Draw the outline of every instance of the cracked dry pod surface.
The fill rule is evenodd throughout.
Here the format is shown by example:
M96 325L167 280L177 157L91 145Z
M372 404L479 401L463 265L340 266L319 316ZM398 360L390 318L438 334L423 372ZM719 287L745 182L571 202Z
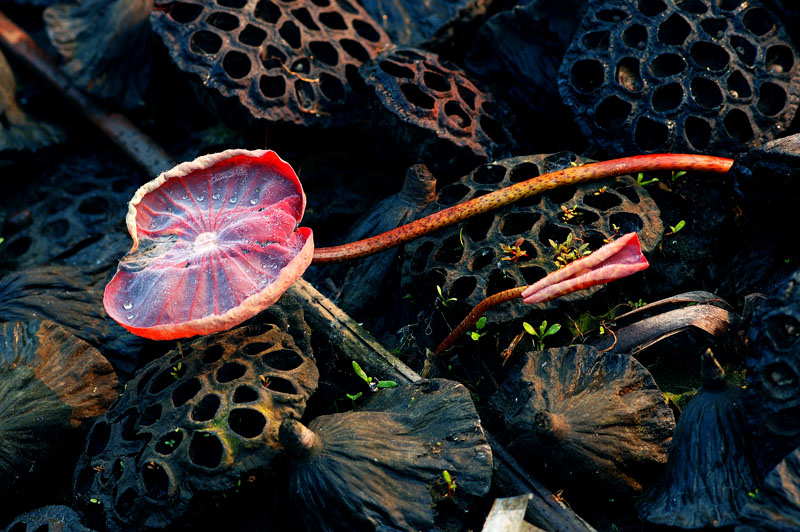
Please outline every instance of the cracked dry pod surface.
M580 127L589 140L611 153L688 152L737 153L780 135L792 121L800 99L798 55L783 26L779 13L773 13L756 1L724 0L718 2L662 0L592 0L577 33L565 55L559 75L559 90L565 103L570 106Z
M510 288L532 284L556 269L556 251L549 242L563 243L572 233L576 248L585 242L593 252L615 233L614 224L619 228L618 235L637 231L643 252L651 252L660 243L663 227L658 207L644 188L628 175L591 184L566 187L523 200L422 237L406 245L406 256L402 269L402 287L424 302L436 295L436 285L440 286L444 297L458 299L452 305L465 313L489 296ZM457 182L441 188L436 198L420 217L524 180L576 164L591 162L568 152L517 157L496 161L480 166ZM527 315L533 309L519 298L490 309L486 314L490 321L506 322ZM596 286L544 304L548 308L571 305L596 293L603 288ZM521 238L520 248L527 254L514 260L500 245L512 246Z
M436 175L443 174L451 175L454 171L468 169L488 160L508 154L516 142L507 128L510 116L506 108L474 84L461 68L431 52L411 47L391 47L360 67L359 73L368 87L372 89L373 105L377 109L372 118L381 132L391 140L387 142L392 149L400 151L409 164L423 163L429 166Z
M278 430L283 420L301 418L307 399L317 387L318 371L312 358L297 348L292 337L272 323L246 326L184 344L140 370L117 402L92 428L74 474L74 496L87 512L103 512L108 527L146 529L165 527L208 509L213 497L235 489L242 474L265 469L279 452Z
M0 479L5 501L0 513L13 508L16 497L30 495L32 489L48 491L56 482L39 482L61 468L61 464L74 458L71 453L72 439L77 445L82 434L76 431L104 412L117 397L120 385L110 364L97 350L53 322L32 320L0 324L0 451Z
M306 530L336 531L341 530L409 531L428 530L434 526L436 504L451 496L455 504L468 504L469 497L486 495L491 480L492 454L468 391L463 385L443 379L434 379L382 390L366 402L362 410L318 417L306 427L291 419L281 426L281 438L291 459L288 491ZM456 487L452 494L448 494L442 471L448 471Z
M80 515L73 509L67 506L59 505L53 505L31 510L15 518L3 532L94 532L92 529L88 528L81 523Z
M521 369L514 371L491 398L489 403L499 423L507 427L508 450L534 472L548 478L575 497L591 496L597 488L608 494L639 495L663 470L675 425L674 417L663 396L649 372L632 357L622 354L603 353L582 344L526 354Z
M289 2L278 0L191 0L179 1L157 0L151 18L153 28L180 69L191 74L204 86L237 103L236 108L257 119L301 125L344 125L360 118L360 99L354 90L353 81L357 81L357 68L390 44L388 36L355 0L296 0Z
M744 415L744 390L726 380L724 371L708 349L701 359L702 387L683 410L677 424L670 449L664 476L640 501L638 509L642 518L654 524L690 529L731 526L739 522L742 509L750 500L749 494L757 484L757 476Z

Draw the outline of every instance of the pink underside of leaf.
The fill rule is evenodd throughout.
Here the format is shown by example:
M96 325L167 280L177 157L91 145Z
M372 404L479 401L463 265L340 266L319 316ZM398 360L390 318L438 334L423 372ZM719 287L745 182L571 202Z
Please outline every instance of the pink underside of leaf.
M633 274L650 266L641 251L637 233L629 233L602 247L590 255L569 264L563 268L552 273L529 287L522 293L523 301L528 304L541 303L570 293L575 291L610 282Z
M132 333L155 339L171 339L224 330L254 315L277 299L307 268L313 254L313 239L309 228L295 229L305 207L305 198L294 171L273 152L248 152L238 150L212 155L179 166L156 179L150 189L146 184L132 201L128 219L135 222L134 248L122 261L117 273L106 288L104 304L109 315Z

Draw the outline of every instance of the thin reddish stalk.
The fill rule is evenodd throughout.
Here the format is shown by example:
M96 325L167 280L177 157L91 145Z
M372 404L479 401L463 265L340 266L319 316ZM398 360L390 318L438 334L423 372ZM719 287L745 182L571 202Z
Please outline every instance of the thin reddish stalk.
M496 305L521 297L522 293L528 286L522 286L503 291L488 297L476 305L468 315L464 319L441 343L435 352L438 356L450 348L455 342L459 338L478 321L484 313Z
M364 257L413 240L421 236L478 215L555 188L633 173L659 171L698 171L716 173L727 173L733 163L732 159L710 156L686 154L654 154L629 157L573 167L541 175L451 207L384 233L359 241L338 246L315 249L312 263L338 262Z

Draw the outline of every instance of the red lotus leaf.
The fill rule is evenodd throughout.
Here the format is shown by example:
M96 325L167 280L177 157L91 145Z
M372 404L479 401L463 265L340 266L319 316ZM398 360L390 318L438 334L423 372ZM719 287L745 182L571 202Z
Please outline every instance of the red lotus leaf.
M641 251L637 233L628 233L602 247L586 257L575 261L552 273L525 289L522 293L523 301L528 304L541 303L567 294L572 292L625 277L647 268L649 264Z
M117 272L105 290L104 305L109 315L132 333L152 339L174 339L226 330L253 316L276 301L285 290L302 275L312 260L313 242L311 229L297 227L305 209L305 197L300 183L291 166L271 151L228 150L181 164L141 187L130 202L126 222L133 244L131 251L121 259Z

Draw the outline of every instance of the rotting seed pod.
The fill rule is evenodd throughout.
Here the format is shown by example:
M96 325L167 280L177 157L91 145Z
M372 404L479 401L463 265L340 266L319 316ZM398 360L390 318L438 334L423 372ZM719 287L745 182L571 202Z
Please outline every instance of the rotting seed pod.
M30 482L36 482L49 473L58 446L66 447L75 430L105 411L118 395L120 384L109 362L96 350L55 323L47 321L32 320L23 322L11 322L0 324L0 430L3 439L0 449L0 484L6 492L4 498L11 498L27 492ZM65 458L63 454L58 457L59 462Z
M264 0L185 0L181 1L157 0L151 18L153 28L180 69L197 76L204 86L219 92L223 98L237 100L251 116L257 119L306 125L344 125L360 118L360 101L353 89L358 67L390 44L388 37L355 0L304 0L288 2Z
M67 3L48 7L43 14L49 39L66 61L65 71L76 84L95 95L108 100L115 100L118 104L128 108L138 107L144 103L144 95L151 78L151 64L152 50L149 17L153 7L153 0L84 0L76 4Z
M601 353L592 347L574 345L527 354L520 369L512 373L490 400L490 405L503 425L508 428L509 451L534 472L541 473L569 491L572 497L587 496L587 486L613 494L636 495L656 479L663 469L675 424L674 416L649 372L632 357L622 354Z
M332 531L345 530L389 530L406 531L429 530L434 526L434 506L444 498L452 499L456 504L487 493L491 481L492 454L468 391L463 385L442 379L434 379L382 390L367 402L362 410L318 417L305 427L295 420L284 421L279 434L292 461L288 491L298 510L296 514L308 530ZM444 471L448 472L452 486L445 481Z
M209 496L234 490L242 474L266 467L281 449L277 434L282 420L302 417L307 399L317 387L318 371L312 358L299 350L290 336L272 324L256 324L179 345L177 349L143 367L129 383L115 406L97 421L91 431L74 475L74 493L78 501L92 511L104 510L108 527L161 528L202 509Z
M684 409L678 421L669 452L664 476L639 503L639 514L646 520L655 524L688 529L731 526L739 522L742 509L750 500L747 494L757 485L756 470L744 417L744 390L726 380L724 371L708 349L701 360L702 387Z
M406 245L406 257L402 273L403 287L422 300L430 300L439 285L445 297L456 297L455 307L462 305L469 310L489 296L510 288L532 284L556 269L557 254L549 240L561 244L572 234L574 249L587 242L591 251L601 247L606 239L617 234L637 232L643 251L650 252L659 243L663 229L658 207L643 187L636 186L634 178L624 177L556 190L525 200L422 237ZM571 165L589 162L569 152L519 157L496 161L480 166L457 182L441 188L436 199L421 216L530 178ZM532 308L520 299L493 308L486 314L490 321L505 322L528 314ZM600 286L562 297L546 306L571 304L597 292ZM519 248L518 254L503 251L516 244Z
M19 516L12 521L3 532L94 532L85 526L81 523L80 515L73 509L67 506L59 505L52 505L29 511Z
M800 99L800 65L797 54L781 23L780 17L761 6L757 1L727 0L718 2L663 0L591 0L577 33L565 55L560 72L559 89L564 102L573 110L576 120L587 138L611 153L662 152L666 151L736 153L780 135L793 119Z
M796 271L781 287L777 295L761 303L755 310L748 333L747 378L747 413L748 423L756 442L754 446L763 474L773 468L786 454L800 445L800 348L800 271Z
M747 505L743 508L741 521L742 525L736 527L736 532L793 532L800 529L800 447L788 455L768 474L760 487L748 492L750 499Z
M391 47L360 67L359 72L365 83L373 89L378 109L385 112L374 113L375 121L388 138L393 148L403 152L403 157L410 163L425 163L437 174L468 168L507 153L515 143L505 124L510 120L507 110L474 84L462 69L430 52L410 47Z
M17 84L13 73L4 55L0 52L0 152L7 150L29 150L33 151L62 141L64 137L63 132L55 126L32 119L21 109L16 99L16 92Z

